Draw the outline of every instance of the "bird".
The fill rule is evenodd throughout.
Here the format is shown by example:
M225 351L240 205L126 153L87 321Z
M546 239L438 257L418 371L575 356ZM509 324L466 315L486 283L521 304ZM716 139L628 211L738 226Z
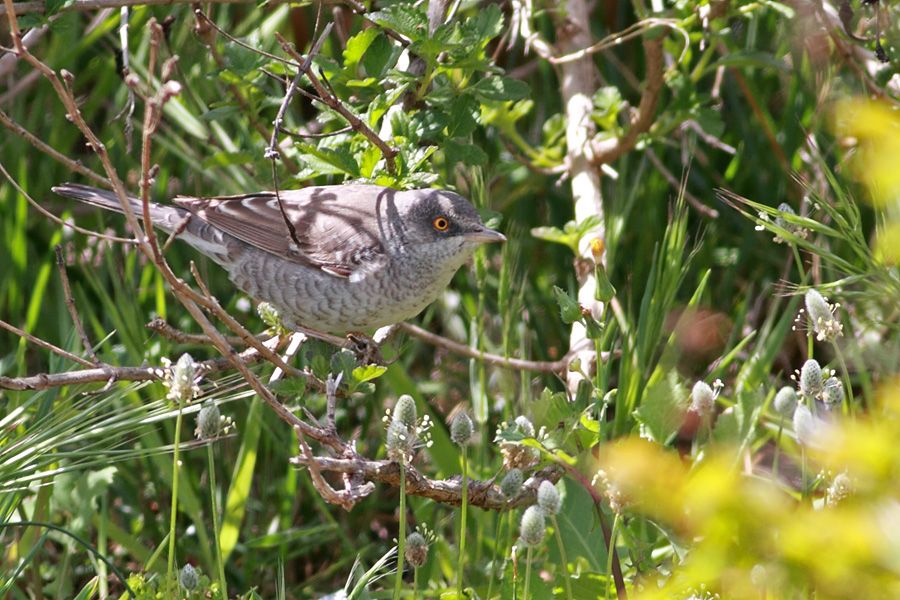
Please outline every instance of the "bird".
M486 227L472 203L455 192L439 189L417 189L402 191L375 185L356 183L307 187L276 192L265 191L233 196L205 197L176 196L169 204L149 203L151 225L191 245L225 269L234 286L255 299L275 306L286 328L340 335L362 334L415 317L441 294L459 268L466 263L481 244L506 241L504 234ZM67 183L51 188L57 194L114 212L124 212L115 192L76 183ZM142 203L135 197L128 198L136 215L142 216Z

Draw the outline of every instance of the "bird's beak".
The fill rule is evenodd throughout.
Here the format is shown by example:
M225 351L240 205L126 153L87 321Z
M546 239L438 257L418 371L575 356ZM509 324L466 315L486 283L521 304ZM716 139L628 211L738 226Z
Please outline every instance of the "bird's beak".
M503 234L497 231L482 227L481 229L465 233L463 237L468 241L479 243L486 243L505 242L506 238Z

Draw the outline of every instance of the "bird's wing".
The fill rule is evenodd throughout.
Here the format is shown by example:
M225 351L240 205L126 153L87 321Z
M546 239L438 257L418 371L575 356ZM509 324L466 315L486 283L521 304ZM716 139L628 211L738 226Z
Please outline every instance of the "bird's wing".
M288 219L295 228L297 244L292 238L278 204L275 192L262 192L238 196L207 198L178 197L174 202L210 224L244 242L277 256L308 266L318 268L334 276L348 278L361 275L384 258L386 251L381 241L377 204L375 198L385 189L376 186L348 185L307 188L278 192Z

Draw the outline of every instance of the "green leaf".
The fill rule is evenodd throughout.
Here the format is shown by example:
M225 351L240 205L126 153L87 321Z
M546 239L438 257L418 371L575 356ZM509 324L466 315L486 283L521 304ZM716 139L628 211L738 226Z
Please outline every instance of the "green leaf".
M582 318L581 308L578 302L571 297L567 292L554 285L553 291L560 309L560 313L562 320L565 324L570 324Z
M375 38L362 58L362 63L367 74L373 77L380 78L387 72L387 70L393 67L401 53L401 48L392 44L384 34L379 31L379 35Z
M428 38L428 26L427 17L421 8L408 5L395 5L368 14L368 18L373 22L385 28L390 29L415 42Z
M461 43L467 45L474 45L480 48L487 44L490 40L499 35L503 29L503 15L498 5L494 4L489 4L483 9L478 11L475 17L468 19L460 25Z
M529 87L525 82L506 77L496 76L481 79L469 89L475 96L484 101L510 101L523 99L529 95L530 91Z
M227 69L238 75L243 77L263 64L266 59L261 55L248 49L243 46L233 42L227 42L224 47L224 52L223 57Z
M231 485L226 496L224 513L220 533L220 541L223 560L227 560L237 544L250 493L257 456L257 452L262 426L263 402L258 395L254 395L246 420L242 427L242 442L231 480Z
M651 438L661 444L665 444L673 434L677 432L683 422L684 417L687 407L688 394L686 388L680 383L676 370L670 370L662 377L651 383L644 395L643 400L635 415Z
M488 157L481 148L473 144L457 139L446 139L444 143L443 147L448 164L462 163L467 165L474 166L482 165L486 163Z
M296 145L301 150L303 158L312 169L323 175L339 175L344 174L353 177L360 177L360 171L359 166L351 152L345 147L334 148L318 147L311 144L300 143Z
M595 215L580 222L572 221L567 222L561 231L559 228L546 226L533 228L530 232L533 236L546 241L562 244L567 246L577 255L579 251L579 245L582 237L601 223L601 218Z
M348 68L355 67L361 60L377 36L381 35L380 30L373 28L368 28L355 35L348 39L346 47L343 53L344 62L344 66Z
M387 367L380 365L370 364L368 365L354 368L352 372L352 376L357 382L361 383L370 381L379 378L387 371Z
M241 110L237 105L226 105L211 109L200 115L200 118L205 121L219 121L236 114L240 114Z
M74 4L74 0L45 0L45 17L48 18L54 15L63 9Z
M480 107L478 102L472 95L464 94L453 99L450 106L449 117L449 123L447 127L449 137L461 137L466 138L473 133L477 125L477 120L480 114Z

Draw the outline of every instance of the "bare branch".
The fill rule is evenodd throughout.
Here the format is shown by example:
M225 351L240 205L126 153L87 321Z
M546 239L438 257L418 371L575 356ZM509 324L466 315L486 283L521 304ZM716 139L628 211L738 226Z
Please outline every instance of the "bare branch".
M191 334L177 329L173 327L161 318L157 317L146 324L145 327L176 343L183 344L207 345L211 343L208 336L201 334ZM226 340L232 345L243 345L243 339L237 336L226 336ZM259 336L260 341L264 341L271 338L271 336Z
M124 367L105 365L91 368L52 374L44 373L20 377L0 377L0 388L15 390L40 390L57 387L103 382L104 383L119 381L163 381L166 371L160 367ZM198 371L205 374L223 371L232 367L232 363L224 358L206 360L198 364ZM254 349L248 349L237 356L246 365L261 361L264 357ZM0 321L0 327L4 322Z
M108 235L80 227L72 223L64 221L57 216L47 210L34 200L18 183L9 173L0 162L0 172L13 186L33 207L50 220L64 227L67 227L82 234L113 242L128 244L129 245L136 244L135 240Z
M35 345L50 351L62 357L85 366L94 366L94 363L33 335L5 321L0 320L0 327L9 331L25 339Z
M174 5L181 4L193 4L195 0L75 0L60 8L60 12L86 11L135 6ZM16 15L21 15L35 13L45 13L47 4L42 0L32 0L34 1L19 2L13 3L13 9ZM210 0L216 4L257 4L256 0ZM266 5L278 5L286 0L267 0ZM8 7L0 9L0 17L9 13L11 9Z
M397 486L400 482L400 464L394 461L384 460L369 460L356 455L350 458L318 457L304 452L301 447L301 453L290 461L296 464L306 465L319 472L326 471L355 476L369 482L376 482ZM540 482L545 479L555 482L561 477L562 472L557 466L550 466L536 473L526 482L522 492L511 501L506 498L492 480L482 481L469 479L468 502L472 505L488 510L504 511L535 503L536 489ZM408 464L406 470L407 493L451 505L460 505L462 496L461 481L459 477L437 480L429 478Z
M411 323L403 322L399 324L399 329L430 344L446 349L452 353L482 361L489 364L515 370L530 371L561 375L565 373L573 356L571 352L558 361L536 361L502 356L494 354L481 352L469 346L435 334ZM608 359L609 353L605 353L602 358L604 361Z
M47 154L54 159L62 163L71 170L81 174L102 185L109 186L110 182L105 178L77 161L71 159L50 146L10 118L7 114L0 110L0 124L7 128L8 130L22 138L39 150Z
M58 245L55 248L58 269L62 285L65 303L78 335L81 341L85 351L90 356L93 364L99 364L100 362L87 335L82 322L78 314L77 309L72 293L66 269L65 261L62 246Z
M311 67L304 64L304 60L287 40L277 32L274 34L285 52L292 57L307 76L319 96L318 100L339 114L357 131L363 135L380 150L385 160L388 170L392 173L396 172L395 156L400 153L377 135L373 130L351 111L333 94L328 90L314 73Z
M598 165L612 162L635 147L639 135L647 131L653 123L660 93L664 84L664 67L662 47L663 38L643 41L646 64L645 85L637 111L632 118L628 129L624 135L615 138L600 140L596 139L592 140L591 147L593 155L591 159L593 163Z

